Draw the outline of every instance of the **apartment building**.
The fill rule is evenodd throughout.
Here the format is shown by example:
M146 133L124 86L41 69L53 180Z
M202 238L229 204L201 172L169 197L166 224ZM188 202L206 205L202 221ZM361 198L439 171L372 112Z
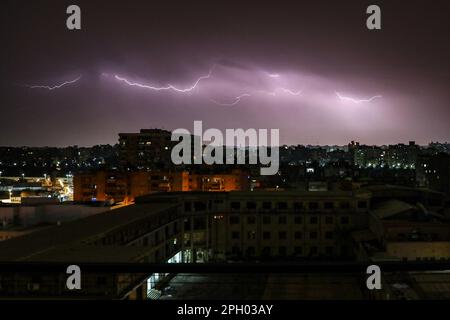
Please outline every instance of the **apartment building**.
M227 173L212 174L192 173L185 171L170 172L164 171L133 171L127 172L105 171L98 171L90 173L83 173L75 175L73 180L74 186L74 200L82 202L96 201L125 202L132 202L135 197L157 192L199 191L216 192L239 191L248 190L249 186L248 177L247 173L238 169L234 169Z

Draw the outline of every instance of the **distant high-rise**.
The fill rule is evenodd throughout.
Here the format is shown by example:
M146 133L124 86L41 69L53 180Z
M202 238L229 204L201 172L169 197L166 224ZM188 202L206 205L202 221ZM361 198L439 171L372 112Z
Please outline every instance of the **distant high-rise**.
M418 157L418 162L416 166L416 181L418 186L430 188L430 189L446 193L450 193L450 157L448 154L441 153L437 154L427 155L422 155Z
M150 168L166 168L171 165L170 156L172 147L174 143L171 140L171 132L161 129L141 129L139 133L119 133L119 156L120 162L123 166L141 169Z

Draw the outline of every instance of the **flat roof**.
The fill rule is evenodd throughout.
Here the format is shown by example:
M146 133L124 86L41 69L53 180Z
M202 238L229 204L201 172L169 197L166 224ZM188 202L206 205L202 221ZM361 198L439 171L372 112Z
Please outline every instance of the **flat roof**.
M299 190L277 191L268 191L264 190L252 191L230 191L226 192L224 191L214 192L192 191L184 192L180 191L176 192L166 192L154 193L140 196L135 198L135 203L148 203L157 199L162 199L175 197L177 198L182 197L188 199L195 196L211 198L213 199L222 197L232 199L246 198L250 200L257 198L264 198L268 200L272 199L287 198L296 198L300 197L311 198L321 198L325 199L330 198L359 198L368 197L372 194L366 190L358 189L359 190L347 191L342 190L324 191L309 191Z
M123 246L113 245L109 246L79 245L72 247L65 247L63 246L59 248L43 252L26 259L22 259L22 261L39 262L57 262L78 263L86 262L93 263L114 263L137 262L138 259L145 256L149 251L148 247L136 246Z
M57 250L63 247L68 250L77 246L83 245L83 242L91 241L113 230L134 222L161 211L176 206L174 203L149 203L147 204L140 204L123 207L76 220L64 223L58 226L49 227L44 230L34 232L23 236L0 242L0 261L15 261L34 260L39 256L45 256L46 252Z

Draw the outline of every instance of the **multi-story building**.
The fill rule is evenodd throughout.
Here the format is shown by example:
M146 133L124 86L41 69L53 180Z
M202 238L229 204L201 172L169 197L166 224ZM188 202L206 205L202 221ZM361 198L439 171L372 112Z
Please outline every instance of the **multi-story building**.
M416 168L416 181L418 186L422 187L426 187L431 189L449 194L450 192L450 154L440 153L438 154L420 155L418 158Z
M419 202L416 205L395 199L385 201L370 211L368 227L368 233L356 232L356 238L360 238L363 233L365 238L361 243L361 247L366 257L376 261L385 260L435 260L450 259L450 221L442 214L431 211Z
M436 233L445 241L448 234L448 226L435 224L427 230L425 223L405 226L405 210L414 214L417 209L428 214L442 210L441 206L430 205L424 200L440 195L425 193L421 190L402 188L398 189L378 187L374 189L360 189L351 191L305 192L292 191L270 192L194 192L160 193L138 197L135 204L49 228L0 243L0 261L49 262L63 261L77 264L101 262L106 266L131 262L142 264L142 272L129 272L125 270L114 272L103 272L99 269L93 271L83 270L83 285L81 290L70 291L65 286L63 271L34 270L30 272L11 270L0 275L0 293L6 297L51 296L67 297L147 298L164 275L154 273L151 263L166 262L208 262L223 263L230 260L260 261L268 259L313 261L318 259L332 262L337 259L350 261L355 260L362 241L356 239L355 234L363 232L359 238L368 240L368 245L386 248L392 254L405 255L392 239L404 232L404 238L411 240L409 250L421 250L424 258L430 255L423 243L414 248L414 240L422 240L421 236ZM411 211L411 205L391 205L392 197L405 202L421 202ZM423 232L410 232L412 228L420 227ZM406 257L420 257L417 253ZM404 223L399 227L400 219Z
M93 173L79 174L75 175L73 179L74 189L74 201L109 201L113 203L116 202L127 201L128 191L128 179L127 174L119 172L105 171L97 171Z
M171 133L168 131L160 129L141 129L139 133L119 133L119 156L120 162L123 166L140 169L161 168L166 168L171 165L170 156L172 148L175 142L171 142Z
M161 194L157 196L145 196L137 199L138 204L153 200L157 197L161 200L177 199L182 203L181 212L183 223L182 230L184 234L182 247L191 250L186 253L189 261L201 261L237 259L268 258L348 258L353 255L352 244L345 236L348 231L366 226L370 204L370 194L362 191L357 193L341 191L327 192L285 192L237 192L212 194L208 193Z
M354 155L354 161L355 165L361 168L370 168L385 167L399 169L413 169L415 165L417 157L419 153L419 148L414 141L410 141L408 145L404 144L400 144L385 146L371 146L355 144L350 144L349 149Z
M410 141L408 145L402 144L391 145L387 148L383 154L383 163L392 168L414 169L417 158L419 152L419 148L414 141Z
M144 263L173 261L179 257L181 239L176 204L172 203L154 203L137 206L127 206L116 210L112 213L109 211L38 231L0 242L0 261L38 261L42 263L48 262L69 261L74 263L91 262L140 262ZM118 272L120 273L83 272L83 284L81 290L70 291L61 280L65 273L48 271L42 272L20 273L2 271L0 275L0 297L41 297L64 298L96 297L109 298L128 298L143 299L147 298L147 290L152 288L155 274Z
M248 175L239 169L235 169L228 173L212 174L190 173L186 171L177 171L173 172L159 171L134 171L126 172L104 171L98 171L91 173L84 173L75 175L74 180L74 200L82 202L92 201L129 202L133 201L135 197L157 192L200 191L217 191L221 192L228 191L244 191L249 189Z

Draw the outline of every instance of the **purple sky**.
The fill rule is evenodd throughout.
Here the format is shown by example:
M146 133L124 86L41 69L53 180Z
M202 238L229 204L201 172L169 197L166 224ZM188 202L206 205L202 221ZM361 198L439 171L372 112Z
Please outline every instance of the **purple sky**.
M368 31L365 26L365 8L373 2L356 1L299 1L262 3L258 1L213 1L163 4L140 1L75 1L82 9L82 31L68 31L65 27L67 1L8 1L2 8L1 106L0 145L58 146L115 143L119 132L137 132L140 128L191 129L194 120L203 120L205 128L279 128L281 143L294 144L345 144L354 139L367 144L387 144L415 140L422 145L432 141L450 141L449 80L449 10L445 1L419 1L406 4L402 1L376 2L382 8L382 31ZM65 82L72 82L58 88L48 90Z

